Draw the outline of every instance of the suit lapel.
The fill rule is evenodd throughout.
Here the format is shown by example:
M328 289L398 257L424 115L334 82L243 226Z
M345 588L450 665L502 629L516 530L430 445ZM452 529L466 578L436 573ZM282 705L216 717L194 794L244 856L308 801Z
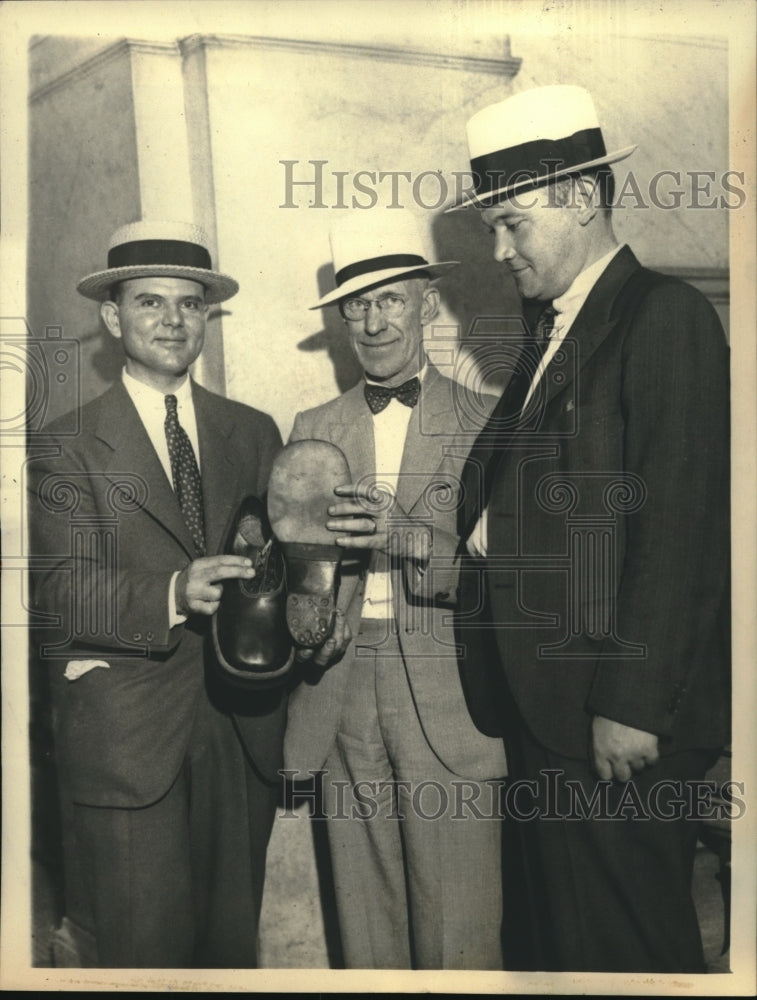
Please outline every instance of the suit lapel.
M431 475L440 466L444 453L444 446L457 429L457 420L452 406L448 380L430 364L423 383L419 404L413 408L405 441L397 492L398 501L407 513L417 502ZM372 415L365 401L362 381L344 395L338 419L331 424L329 429L330 439L338 444L348 461L353 483L363 479L375 477L375 447Z
M539 408L540 414L550 401L574 383L579 373L617 324L621 317L611 317L613 307L620 291L632 275L641 268L629 246L623 246L611 261L592 289L568 332L567 339L576 342L575 364L559 379L551 379L549 365L542 377L545 387L545 395ZM463 481L466 486L465 496L464 536L469 535L480 514L479 505L475 502L479 497L479 490L475 488L477 468L482 465L487 468L487 476L492 476L492 463L504 466L511 455L517 454L516 443L529 440L536 428L529 426L517 430L507 438L506 443L498 442L494 423L500 416L507 401L508 386L471 452L463 473ZM524 302L524 315L532 320L536 314L532 305Z
M612 308L620 290L633 273L641 267L629 247L623 245L594 285L566 336L576 342L575 364L566 372L563 381L549 378L549 366L545 374L546 384L546 403L570 386L598 348L617 324L621 317L611 317Z
M205 523L206 549L208 556L219 552L224 542L223 536L230 518L232 503L237 496L237 484L240 470L234 456L240 452L234 446L235 424L219 406L217 400L202 387L193 382L192 387L199 442L201 474Z
M362 380L344 395L339 420L330 425L330 437L344 453L350 469L351 481L355 483L367 477L375 476L375 447L372 415L364 399Z
M408 514L415 505L429 482L430 476L438 469L444 454L444 446L457 429L457 423L449 389L449 381L430 363L422 384L418 406L413 408L405 441L397 490L397 501Z
M621 316L612 316L613 307L621 290L632 275L641 268L630 247L623 246L609 264L593 287L567 334L566 340L575 342L575 364L566 366L558 378L551 378L550 364L548 365L536 390L544 393L536 413L542 413L544 406L574 383L579 373L587 364L598 348L620 321ZM509 383L492 414L482 440L495 440L494 423L507 407ZM538 429L532 421L528 421L510 435L507 441L512 444ZM525 306L527 316L529 306Z
M134 405L127 391L119 379L103 397L99 421L96 434L111 450L110 460L103 472L115 483L124 472L136 474L144 480L147 488L144 509L170 532L191 557L194 552L193 541L185 523L175 494Z

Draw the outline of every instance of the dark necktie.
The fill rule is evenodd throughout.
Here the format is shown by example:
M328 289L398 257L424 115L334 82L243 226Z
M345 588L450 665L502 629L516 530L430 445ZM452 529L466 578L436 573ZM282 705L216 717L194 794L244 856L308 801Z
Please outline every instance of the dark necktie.
M539 317L533 333L534 340L538 343L543 345L542 355L545 350L554 329L556 316L559 314L550 302L542 311Z
M557 312L550 303L541 312L531 334L527 337L510 380L501 399L492 415L502 433L512 433L519 425L526 399L536 372L549 343Z
M393 388L366 382L364 386L365 399L373 414L377 414L387 407L392 398L397 398L400 403L412 408L417 404L420 390L420 381L417 376L410 379L401 385Z
M526 399L540 362L549 344L557 312L549 302L542 310L535 325L527 336L509 383L492 413L481 437L474 445L468 461L484 469L484 487L482 493L476 497L474 516L466 525L466 530L471 528L487 505L496 469L507 450L510 437L520 429Z
M176 396L168 393L165 397L166 412L165 429L171 466L174 489L180 505L185 522L192 536L197 556L205 555L205 544L204 521L200 474L189 437L178 421Z

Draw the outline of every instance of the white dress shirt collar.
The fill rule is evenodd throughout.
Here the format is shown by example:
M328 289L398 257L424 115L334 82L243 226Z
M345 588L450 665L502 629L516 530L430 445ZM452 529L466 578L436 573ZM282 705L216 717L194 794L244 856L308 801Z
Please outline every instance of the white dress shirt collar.
M560 296L553 300L552 305L558 314L555 325L563 336L565 336L596 283L610 262L622 248L618 245L579 273L566 291Z
M165 413L165 393L135 378L124 368L122 372L123 383L136 406L157 406ZM191 379L186 375L180 387L173 392L177 399L178 405L192 405Z
M170 460L165 434L165 420L166 414L165 393L134 378L124 368L122 376L124 386L133 402L144 427L170 482L172 483ZM192 445L199 468L200 464L199 439L193 401L191 380L187 375L183 382L173 393L177 399L177 414L179 422L187 434Z

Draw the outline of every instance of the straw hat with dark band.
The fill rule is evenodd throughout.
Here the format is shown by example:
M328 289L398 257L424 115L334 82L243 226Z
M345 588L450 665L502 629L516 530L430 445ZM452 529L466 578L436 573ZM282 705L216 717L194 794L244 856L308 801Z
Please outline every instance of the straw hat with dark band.
M110 297L112 287L120 281L142 277L159 276L183 278L201 283L206 288L206 303L213 304L227 300L238 292L240 285L231 277L213 270L206 233L198 226L181 222L164 222L145 220L128 224L115 231L109 243L106 269L87 276L78 282L77 289L81 294L96 301L105 301Z
M608 153L604 141L591 95L583 88L570 85L555 85L528 90L481 110L468 121L467 132L471 169L474 176L474 191L467 194L462 201L446 209L448 213L471 205L482 208L492 206L518 191L571 174L581 173L624 159L637 148L632 146Z
M415 218L409 210L377 208L369 210L351 210L340 216L330 230L330 243L337 287L319 300L311 309L328 305L380 283L395 280L425 272L432 278L457 265L457 261L431 263L426 254Z

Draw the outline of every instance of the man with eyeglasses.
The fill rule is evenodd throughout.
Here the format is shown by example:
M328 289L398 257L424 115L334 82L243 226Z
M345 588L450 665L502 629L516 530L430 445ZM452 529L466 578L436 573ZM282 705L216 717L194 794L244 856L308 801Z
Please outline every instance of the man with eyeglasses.
M440 591L424 603L411 599L410 590L435 543L453 548L459 476L470 442L494 403L443 376L425 357L422 334L438 313L440 296L431 279L456 263L429 264L411 212L378 210L347 213L330 232L337 286L313 308L337 304L364 378L342 396L297 415L290 440L326 439L345 452L353 482L337 489L327 525L343 550L339 601L355 639L343 658L320 672L305 664L303 681L292 691L285 746L286 765L305 779L321 771L344 961L348 968L502 968L501 831L496 819L498 787L506 769L501 741L482 735L470 721L460 681L450 620L455 594Z

